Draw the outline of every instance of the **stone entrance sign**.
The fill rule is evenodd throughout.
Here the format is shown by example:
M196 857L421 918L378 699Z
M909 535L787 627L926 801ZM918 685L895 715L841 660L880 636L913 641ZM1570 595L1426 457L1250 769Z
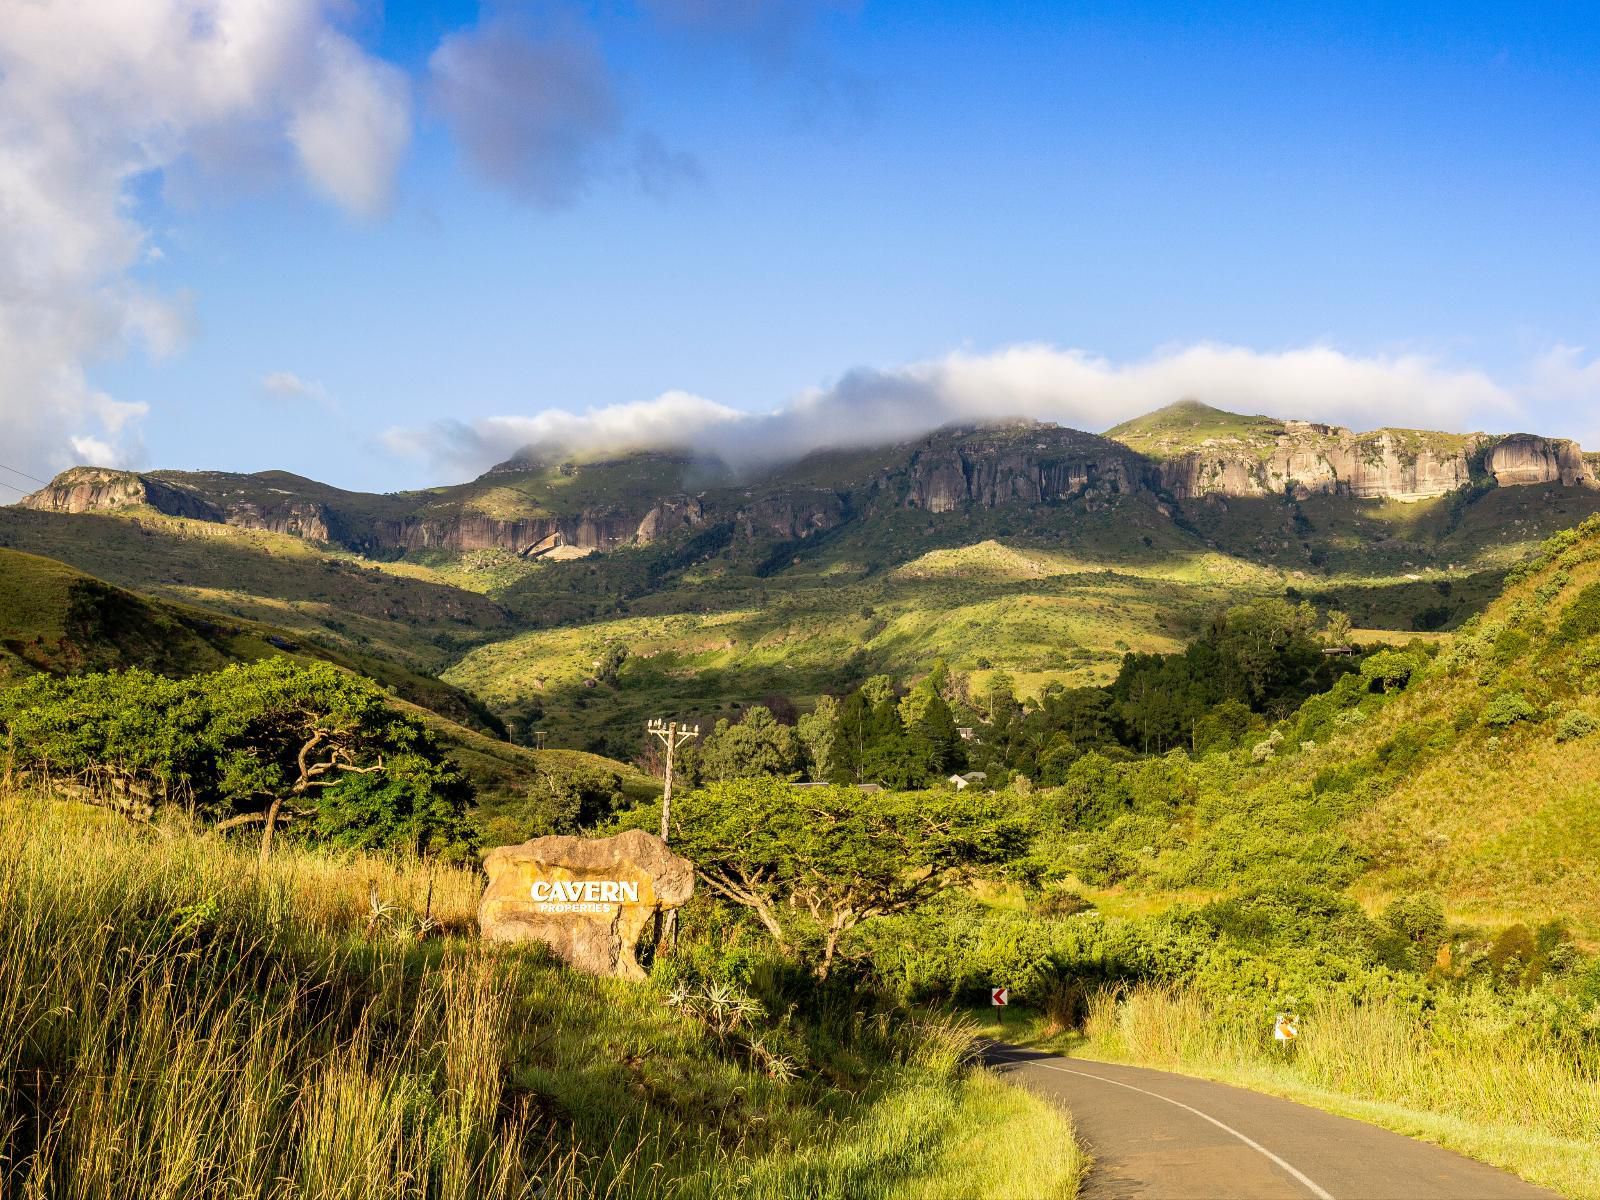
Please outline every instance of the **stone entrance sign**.
M634 954L639 937L659 909L675 909L690 900L694 885L693 864L671 852L660 838L637 829L606 838L547 837L491 850L483 860L489 882L479 907L480 931L487 941L542 941L573 967L591 973L643 979L645 975Z

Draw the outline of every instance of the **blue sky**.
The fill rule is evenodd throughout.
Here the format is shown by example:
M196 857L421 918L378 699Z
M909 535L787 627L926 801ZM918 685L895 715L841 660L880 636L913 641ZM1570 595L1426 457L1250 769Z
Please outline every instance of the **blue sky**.
M913 432L921 410L945 415L1023 410L1101 429L1140 407L1194 394L1214 403L1371 426L1390 422L1533 430L1599 441L1600 15L1584 5L761 4L760 0L670 0L589 8L392 3L347 14L298 0L301 40L346 38L365 76L395 83L407 131L380 153L382 201L338 178L345 131L372 121L337 124L332 164L300 148L300 169L272 149L295 100L242 104L176 138L143 170L117 174L118 220L137 229L140 252L90 282L154 298L173 326L154 356L141 335L64 342L87 392L63 395L60 421L16 417L26 399L0 391L0 437L13 417L15 465L38 473L89 453L135 465L292 470L350 487L389 489L456 480L554 427L576 444L627 444L630 429L678 428L713 443L745 413L808 412L834 423L909 384L920 398L869 428ZM568 73L555 101L531 70L490 101L475 98L476 69L502 51ZM39 43L6 47L0 37L0 114ZM148 137L125 116L143 100L137 92L102 110L117 136ZM88 84L68 78L29 102L78 105ZM462 43L452 102L441 83L441 41ZM530 135L517 114L549 109ZM1195 347L1229 348L1196 366ZM148 0L157 21L177 0Z

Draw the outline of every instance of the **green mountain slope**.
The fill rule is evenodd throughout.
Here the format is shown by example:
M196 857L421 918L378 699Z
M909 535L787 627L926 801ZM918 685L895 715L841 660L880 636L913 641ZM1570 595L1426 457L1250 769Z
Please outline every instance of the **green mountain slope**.
M1208 443L1231 443L1254 450L1269 447L1285 430L1285 423L1273 417L1240 415L1215 408L1196 400L1187 399L1113 427L1106 436L1151 456L1160 458L1197 449Z
M133 593L46 558L0 548L0 685L33 673L70 674L137 667L177 678L276 655L326 661L376 680L441 733L458 765L472 778L486 816L496 817L504 830L529 836L552 820L563 820L579 805L647 798L657 790L654 782L634 768L599 756L564 750L534 751L502 741L503 726L477 699L444 682L372 654L350 653L302 640L293 632Z
M69 514L0 507L0 545L57 559L110 582L169 600L312 635L348 651L379 654L430 672L449 662L458 645L472 645L508 628L511 620L498 604L476 592L447 584L423 567L383 570L353 555L291 535L171 516L139 509Z
M1243 748L1195 761L1190 779L1199 801L1180 804L1170 823L1130 818L1092 836L1078 861L1119 864L1110 874L1120 894L1158 907L1176 897L1299 881L1354 890L1374 908L1392 896L1438 895L1456 918L1492 925L1562 919L1587 940L1600 934L1600 518L1556 536L1512 574L1502 594L1448 639L1379 655L1285 721L1251 736Z

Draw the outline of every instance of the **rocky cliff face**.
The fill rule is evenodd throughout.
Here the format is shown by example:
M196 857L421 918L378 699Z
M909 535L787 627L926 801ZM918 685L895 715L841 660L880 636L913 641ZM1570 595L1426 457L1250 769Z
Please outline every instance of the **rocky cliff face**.
M325 505L313 502L290 501L277 505L263 505L247 501L240 501L226 505L222 518L226 523L245 528L258 529L300 537L308 540L327 544L342 541L333 531L339 520Z
M1090 502L1149 488L1155 483L1150 464L1139 455L1103 439L1053 427L1037 426L985 434L934 437L914 450L906 467L885 472L878 481L878 490L898 496L902 504L941 514L971 505L990 509L1011 503L1046 504L1085 498Z
M1486 453L1486 467L1501 486L1529 485L1558 483L1567 486L1600 487L1594 464L1576 443L1567 440L1542 438L1532 435L1513 435L1494 444Z
M1317 494L1411 501L1443 496L1485 476L1500 486L1547 484L1600 487L1593 465L1575 443L1519 434L1496 439L1477 434L1446 440L1400 430L1357 435L1347 430L1291 422L1276 445L1264 448L1203 448L1162 461L1159 470L1161 488L1180 500L1207 496L1242 497L1291 494L1301 498Z
M1302 498L1316 494L1415 500L1444 495L1468 484L1472 477L1472 455L1479 445L1476 439L1464 439L1458 447L1424 445L1393 430L1358 436L1345 429L1289 423L1284 434L1268 447L1202 448L1161 462L1159 474L1162 488L1179 500L1209 496L1242 497L1292 494Z
M360 548L378 552L429 550L464 551L500 548L523 554L559 532L562 543L587 550L610 550L631 540L638 526L638 517L625 513L586 510L571 517L545 517L511 520L468 514L451 517L374 521L366 545Z
M736 526L748 538L793 541L835 528L848 518L847 503L839 493L821 489L798 492L787 492L752 499L739 507L735 515Z
M19 501L20 506L37 510L70 513L106 511L145 506L175 516L212 521L222 520L222 515L217 508L199 497L137 474L104 468L80 467L62 472L47 486Z
M722 479L700 494L651 494L652 488L682 486L682 472L662 474L660 457L602 463L604 487L590 487L584 504L562 484L545 492L518 493L517 470L501 470L487 491L476 484L413 495L370 496L348 493L281 473L251 476L183 473L140 474L96 468L71 469L20 503L31 508L72 514L146 506L167 514L277 532L370 554L497 549L534 555L558 546L593 552L655 542L718 522L747 540L793 541L831 530L870 508L886 505L944 513L965 509L1074 503L1093 510L1119 496L1144 494L1165 499L1328 495L1416 500L1444 495L1475 482L1600 488L1600 456L1587 455L1573 442L1522 434L1496 438L1389 430L1360 435L1336 426L1260 420L1242 433L1194 437L1186 444L1150 446L1147 454L1115 440L1034 422L950 430L884 452L883 465L834 483L828 475L731 487ZM566 495L573 510L552 512Z

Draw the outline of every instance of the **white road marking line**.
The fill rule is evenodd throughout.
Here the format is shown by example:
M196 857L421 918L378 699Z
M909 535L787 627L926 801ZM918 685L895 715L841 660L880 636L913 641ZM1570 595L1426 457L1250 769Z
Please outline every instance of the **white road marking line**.
M1216 1126L1273 1162L1303 1185L1319 1200L1336 1200L1331 1194L1285 1160L1238 1130L1196 1108L1166 1096L1115 1080L1035 1060L1002 1057L1001 1061L1041 1068L1079 1076L1131 1090L1163 1101L1185 1110Z

